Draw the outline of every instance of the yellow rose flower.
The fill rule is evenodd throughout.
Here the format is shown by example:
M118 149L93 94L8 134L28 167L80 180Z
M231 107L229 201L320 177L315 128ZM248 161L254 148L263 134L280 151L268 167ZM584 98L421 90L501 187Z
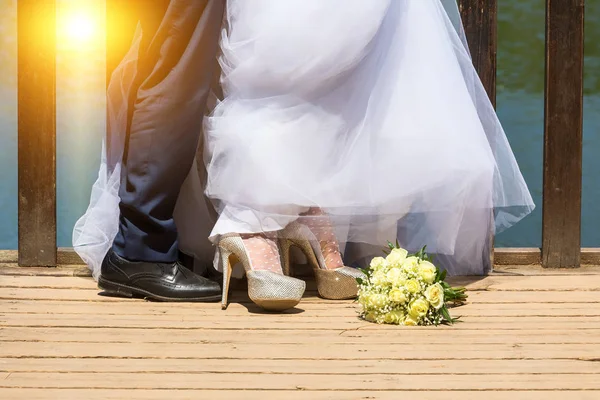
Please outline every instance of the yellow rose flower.
M408 253L405 249L399 249L395 249L394 248L386 258L387 263L391 266L394 267L400 267L406 258Z
M396 313L391 312L389 312L385 314L383 319L385 323L390 324L394 324L398 322Z
M370 305L371 301L371 295L368 293L361 293L358 299L359 304L365 309L368 309Z
M414 273L418 271L419 262L419 258L412 256L405 259L402 264L402 268L407 271L409 272L413 272Z
M370 322L375 322L376 318L374 313L366 313L364 319Z
M375 308L383 308L387 303L387 296L383 294L373 294L370 299L370 307Z
M408 316L404 319L403 324L403 325L408 326L417 326L418 324L417 320L416 320L409 316Z
M429 304L427 300L423 298L418 298L411 303L409 307L409 311L408 313L413 319L417 320L422 317L426 315L429 308Z
M388 264L385 258L381 257L376 257L371 260L370 267L372 269L375 271L381 270L387 268Z
M425 297L430 304L437 310L443 307L444 303L444 291L442 287L439 283L429 286L425 291Z
M406 296L402 290L398 289L392 289L389 293L389 299L393 302L399 303L403 303L407 300Z
M419 263L418 270L419 275L423 280L423 281L429 284L433 283L435 279L437 269L436 268L431 262L427 261L422 261Z
M370 280L373 285L378 286L387 286L389 283L387 278L385 272L380 270L376 272L371 276Z
M419 292L421 290L421 286L419 282L417 280L413 279L408 279L405 284L407 291L414 294Z
M401 310L395 310L390 313L394 314L396 321L397 324L399 324L406 318L406 314Z
M402 286L406 282L406 278L402 270L398 268L392 268L387 272L386 277L387 281L393 285L396 286Z

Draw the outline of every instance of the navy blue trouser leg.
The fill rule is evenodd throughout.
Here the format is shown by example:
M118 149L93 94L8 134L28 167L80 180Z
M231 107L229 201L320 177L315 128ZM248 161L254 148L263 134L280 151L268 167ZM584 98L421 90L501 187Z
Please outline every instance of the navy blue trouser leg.
M131 261L174 262L178 256L177 230L172 216L180 189L192 166L202 129L202 121L215 67L215 60L225 4L225 0L159 0L142 2L143 6L140 11L142 34L136 78L130 94L128 132L124 155L120 193L120 213L119 230L113 245L114 252Z

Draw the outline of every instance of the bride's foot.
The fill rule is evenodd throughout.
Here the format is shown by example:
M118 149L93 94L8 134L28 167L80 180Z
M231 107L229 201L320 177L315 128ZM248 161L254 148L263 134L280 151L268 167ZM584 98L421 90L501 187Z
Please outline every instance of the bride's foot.
M249 259L250 268L255 271L268 271L283 275L276 233L270 233L254 234L246 234L240 235Z
M285 276L282 271L278 248L273 236L266 234L257 235L229 236L220 240L218 248L219 255L218 259L223 273L223 284L222 309L226 309L228 302L228 291L232 268L237 262L241 262L245 270L248 283L248 295L253 302L266 310L275 311L282 311L296 306L300 301L305 290L305 281Z
M337 240L329 217L319 208L312 208L300 217L299 222L307 226L315 237L319 244L320 250L324 260L326 269L335 269L344 267L344 265L339 248L339 244Z
M360 270L344 266L338 243L335 237L329 217L320 209L312 209L297 221L290 224L280 235L284 271L288 276L291 272L290 247L295 246L300 248L307 257L314 270L318 291L321 296L328 299L348 299L356 297L358 290L356 278L365 277Z

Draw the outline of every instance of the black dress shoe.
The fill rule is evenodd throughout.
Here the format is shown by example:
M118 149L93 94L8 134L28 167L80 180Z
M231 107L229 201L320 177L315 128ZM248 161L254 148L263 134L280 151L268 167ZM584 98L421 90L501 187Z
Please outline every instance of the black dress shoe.
M133 262L126 260L110 250L103 261L101 268L101 273L97 285L107 293L127 297L139 296L160 301L185 301L190 302L217 301L221 299L221 289L218 283L193 273L178 262L170 263Z

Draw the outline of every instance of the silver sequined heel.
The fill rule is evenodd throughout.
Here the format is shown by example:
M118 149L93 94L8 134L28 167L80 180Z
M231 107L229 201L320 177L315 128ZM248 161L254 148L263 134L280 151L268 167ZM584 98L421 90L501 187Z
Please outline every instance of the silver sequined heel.
M226 309L228 304L228 294L232 268L236 263L241 262L245 270L248 283L248 295L253 302L262 308L269 311L281 311L295 307L300 301L304 293L306 285L304 281L266 270L253 270L251 261L241 236L229 236L220 240L218 247L218 256L216 260L223 272L222 309Z
M286 275L291 275L292 264L290 258L290 249L294 246L299 248L306 256L314 271L318 292L321 297L334 300L351 299L357 297L358 287L356 278L364 277L363 273L357 269L346 266L334 269L327 269L326 263L318 240L312 231L307 226L297 222L291 222L280 235L280 247L282 255L282 266L283 270Z

